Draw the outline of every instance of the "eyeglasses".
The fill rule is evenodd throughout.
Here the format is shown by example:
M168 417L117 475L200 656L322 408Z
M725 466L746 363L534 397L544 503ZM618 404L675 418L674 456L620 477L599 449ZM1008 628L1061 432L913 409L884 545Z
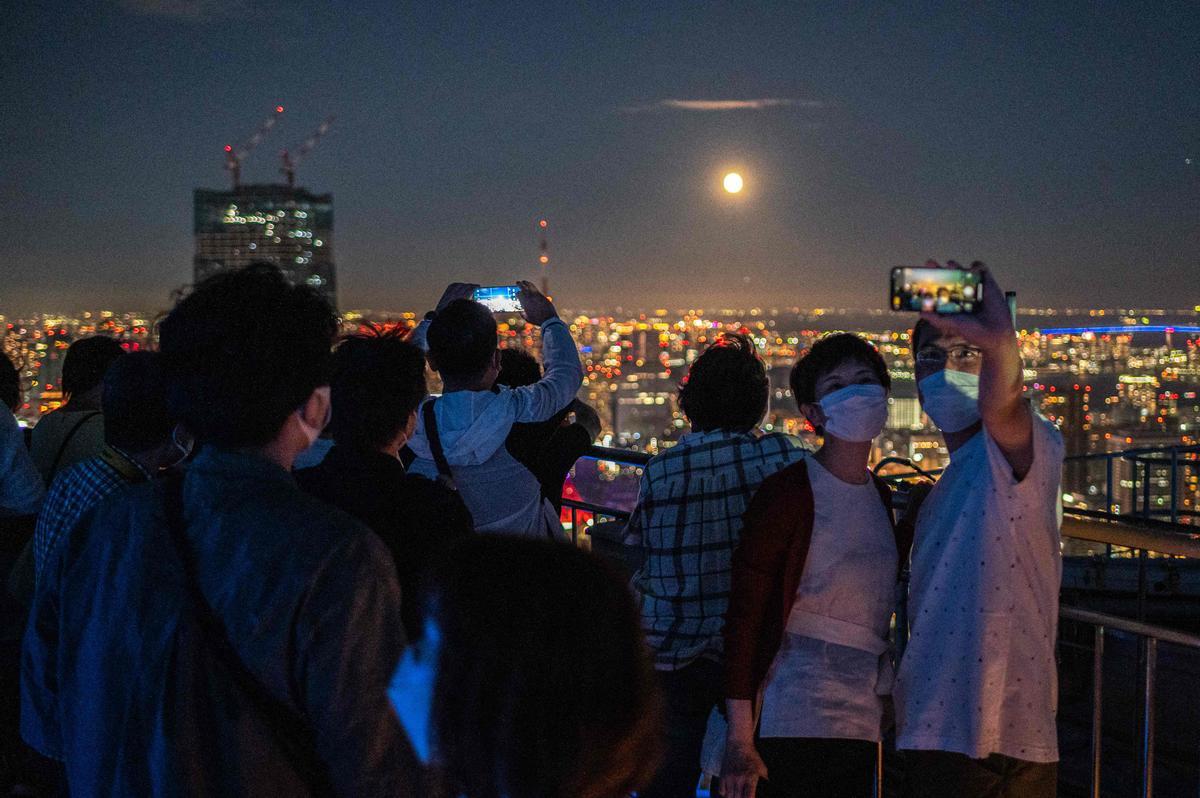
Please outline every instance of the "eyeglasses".
M981 350L975 347L967 346L957 346L948 350L935 346L931 346L921 349L916 355L916 363L923 365L940 365L948 363L958 366L977 364L982 356Z

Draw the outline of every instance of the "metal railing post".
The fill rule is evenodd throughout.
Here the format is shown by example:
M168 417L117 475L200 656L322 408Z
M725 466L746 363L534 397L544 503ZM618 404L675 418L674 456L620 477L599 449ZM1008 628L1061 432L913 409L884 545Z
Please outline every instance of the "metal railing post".
M1153 761L1155 740L1154 727L1154 694L1157 660L1157 639L1153 637L1146 637L1146 655L1144 675L1144 704L1142 738L1142 798L1151 798L1153 794Z
M1092 758L1091 767L1091 798L1100 798L1101 792L1102 720L1103 676L1103 660L1105 627L1097 624L1094 628L1092 736L1091 749Z
M1106 513L1111 516L1115 513L1113 496L1114 492L1114 459L1111 455L1106 458Z
M1145 604L1147 596L1147 551L1144 547L1138 550L1138 580L1137 607L1137 618L1140 622L1145 620Z
M1171 447L1171 470L1170 487L1171 491L1170 508L1170 517L1171 523L1178 523L1178 449L1175 447Z

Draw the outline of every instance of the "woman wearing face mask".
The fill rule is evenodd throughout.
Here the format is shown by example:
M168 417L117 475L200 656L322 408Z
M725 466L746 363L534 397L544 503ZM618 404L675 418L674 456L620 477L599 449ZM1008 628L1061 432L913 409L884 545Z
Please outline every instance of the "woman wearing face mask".
M731 599L725 629L728 734L720 790L728 798L810 795L870 796L883 715L883 697L890 692L892 676L887 638L899 563L906 547L895 535L888 487L866 468L872 440L882 431L888 414L889 376L881 356L869 342L849 333L823 337L795 364L790 383L800 410L824 440L816 454L766 479L744 516L745 530L735 555Z
M388 691L394 710L432 782L422 794L460 798L623 798L646 784L657 767L661 741L657 695L632 598L625 583L595 557L567 544L483 535L461 541L445 551L426 578L422 599L423 637L406 650Z

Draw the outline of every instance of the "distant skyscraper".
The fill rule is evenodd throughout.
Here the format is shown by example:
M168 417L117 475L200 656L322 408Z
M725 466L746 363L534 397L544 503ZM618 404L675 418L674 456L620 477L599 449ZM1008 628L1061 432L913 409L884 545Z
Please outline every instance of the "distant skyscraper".
M194 225L195 239L194 278L198 281L218 272L262 261L276 264L290 280L318 289L336 309L336 282L332 243L333 211L332 194L314 195L303 189L279 185L245 185L231 191L197 189L194 193Z

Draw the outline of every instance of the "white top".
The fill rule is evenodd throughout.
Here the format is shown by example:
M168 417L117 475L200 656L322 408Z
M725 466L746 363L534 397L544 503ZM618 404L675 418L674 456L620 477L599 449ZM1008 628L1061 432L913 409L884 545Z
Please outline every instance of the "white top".
M760 737L817 737L879 741L881 732L882 701L879 693L886 694L889 684L880 684L881 662L893 608L897 566L895 539L888 513L872 480L858 486L843 482L810 457L807 468L814 498L814 519L811 542L787 631L767 677L763 701Z
M909 609L911 637L899 670L895 692L898 728L897 748L958 752L977 759L996 753L1032 762L1052 762L1058 759L1056 727L1057 683L1055 652L1061 572L1060 534L1061 510L1059 485L1064 452L1061 435L1051 422L1034 414L1034 464L1020 483L993 439L983 430L952 454L951 463L920 509L912 558Z
M565 534L552 505L541 496L541 486L534 475L508 452L504 444L514 423L546 421L570 404L581 386L584 372L568 325L556 316L541 324L544 375L537 383L516 388L499 386L489 391L454 391L437 398L434 413L442 447L459 492L472 515L476 532L520 535L545 538L549 532L560 538ZM433 479L438 475L425 428L423 407L410 446L417 459L410 465L410 472ZM414 333L414 341L423 346L427 324L423 323Z
M24 515L37 513L44 495L44 484L25 445L23 432L7 407L0 405L0 515Z

